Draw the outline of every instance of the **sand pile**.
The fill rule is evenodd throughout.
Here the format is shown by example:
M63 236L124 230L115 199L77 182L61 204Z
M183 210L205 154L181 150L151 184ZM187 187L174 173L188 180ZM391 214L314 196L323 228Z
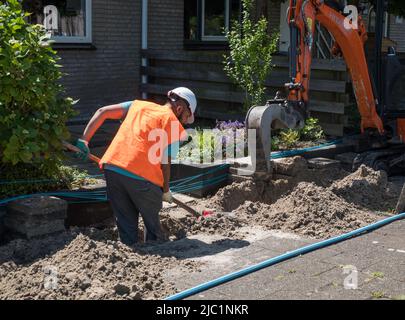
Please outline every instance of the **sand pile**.
M256 184L253 180L249 180L239 183L235 182L220 189L213 197L208 200L208 204L213 208L218 208L223 211L230 211L243 203L248 200L253 201L259 201L261 197L260 196L259 191Z
M275 229L292 232L315 238L327 238L359 228L379 219L377 215L364 210L353 204L347 202L328 189L318 186L313 183L301 182L287 195L279 199L273 205L257 201L246 201L231 212L220 212L216 215L200 222L187 220L188 229L191 234L200 232L212 234L219 234L232 238L240 236L238 229L245 226L258 226L265 229Z
M208 208L216 208L222 211L228 212L233 210L238 207L246 201L256 202L259 201L263 203L271 203L277 200L281 196L288 193L294 186L297 182L292 179L278 179L276 180L267 181L259 180L249 180L239 183L235 182L219 190L213 197L202 202L203 205Z
M257 212L255 220L261 225L270 228L292 231L305 235L318 238L326 238L353 230L375 221L378 217L376 215L363 210L339 197L329 190L311 183L302 182L288 195L280 199L269 207L265 207Z
M156 255L142 254L138 251L113 240L102 240L110 237L109 231L92 230L87 235L76 231L68 232L51 237L29 241L23 240L15 240L0 248L0 299L142 299L161 298L175 292L174 285L163 280L163 273L170 268L184 268L185 272L196 269L195 265L190 262L183 262L171 257L165 258ZM56 282L52 279L52 275L56 275Z
M349 202L373 210L387 210L388 204L385 202L390 198L387 193L388 177L385 171L376 171L366 166L362 165L357 171L347 176L341 180L336 181L330 188L332 192L345 199Z

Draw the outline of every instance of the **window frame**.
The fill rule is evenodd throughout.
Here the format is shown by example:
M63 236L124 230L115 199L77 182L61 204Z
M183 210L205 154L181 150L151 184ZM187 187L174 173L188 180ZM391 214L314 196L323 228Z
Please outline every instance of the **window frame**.
M54 41L55 44L91 44L92 42L92 0L85 0L85 20L86 26L85 30L86 32L85 36L51 36L50 40Z
M227 40L225 36L204 36L205 10L205 0L197 0L197 20L196 39L188 39L184 37L183 41L185 49L207 49L220 50L228 48L228 44ZM226 8L225 9L225 30L230 30L232 4L231 6L232 0L224 0ZM241 14L241 0L239 10ZM184 16L184 21L189 17Z
M206 35L204 34L205 30L205 8L206 0L201 0L202 4L201 3L202 8L201 13L201 20L199 24L201 37L201 41L221 41L225 43L226 39L225 35L221 36L216 36ZM230 1L232 0L223 0L225 4L225 17L224 15L225 23L225 31L226 33L229 29L230 20L229 22L230 15Z

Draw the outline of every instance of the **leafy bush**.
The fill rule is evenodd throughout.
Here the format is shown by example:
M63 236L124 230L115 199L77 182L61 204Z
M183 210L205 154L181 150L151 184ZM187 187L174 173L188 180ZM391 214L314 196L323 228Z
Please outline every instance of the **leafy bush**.
M245 126L245 122L235 121L217 121L214 130L207 130L197 129L191 136L192 143L186 145L180 148L178 159L182 161L186 160L196 163L202 163L207 160L212 161L224 158L229 155L243 156L247 154L247 141L246 136L242 133ZM278 130L272 132L271 143L271 150L276 151L282 149L291 149L299 146L299 142L318 142L325 137L324 133L319 123L318 119L312 118L307 118L305 126L301 130L287 129Z
M305 125L300 131L300 140L307 141L314 141L324 138L324 133L322 128L319 124L319 120L315 118L308 118L305 123Z
M294 148L298 146L299 142L316 142L324 138L325 136L322 128L319 124L319 120L315 118L308 118L303 128L299 130L289 129L284 129L274 132L272 136L272 150L276 151L280 149L289 149Z
M277 45L279 37L278 32L270 36L267 30L268 24L267 19L263 17L255 24L251 18L252 0L242 0L243 8L241 25L235 21L231 30L226 35L229 42L230 52L228 56L224 56L225 62L224 69L228 76L241 88L245 91L246 95L244 106L245 110L249 108L253 105L259 105L264 102L265 94L265 81L271 69L272 56L277 50Z
M62 97L64 90L59 81L62 76L56 53L49 45L47 33L43 26L30 24L25 20L29 14L23 12L18 0L6 0L0 7L0 159L0 171L9 170L18 171L20 167L28 168L31 164L34 168L30 174L35 175L35 167L40 167L39 172L51 176L58 172L62 155L62 147L61 140L68 138L69 134L65 124L66 120L74 114L72 106L75 102L70 98Z
M297 143L300 139L300 135L299 131L291 129L286 129L288 130L281 131L279 136L280 141L280 145L282 145L287 149L295 147Z
M239 121L216 121L216 127L212 130L208 129L204 130L200 129L195 130L193 134L191 134L192 142L180 148L178 159L182 161L190 161L196 163L212 162L216 160L223 159L228 156L241 155L245 153L246 145L244 134L244 123Z
M49 175L46 171L43 165L34 166L30 165L18 165L18 172L15 166L8 168L7 165L0 175L0 199L25 194L52 191L62 189L72 189L77 188L85 184L92 183L93 179L89 178L88 173L68 166L58 165L53 175Z

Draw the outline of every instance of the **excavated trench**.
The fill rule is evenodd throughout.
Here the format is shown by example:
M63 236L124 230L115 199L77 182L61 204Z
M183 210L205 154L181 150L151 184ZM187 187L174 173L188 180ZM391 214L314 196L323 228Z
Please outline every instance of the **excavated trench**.
M394 208L401 189L400 185L389 182L385 172L373 170L363 166L352 174L339 168L309 169L304 158L297 157L287 160L285 166L279 164L278 172L285 173L276 175L270 180L247 179L242 182L235 182L219 190L214 196L189 203L198 210L209 208L215 210L216 214L206 219L198 219L180 208L168 208L161 211L162 230L168 240L177 240L190 236L213 235L237 241L244 240L246 226L253 230L279 230L313 238L324 239L353 230L381 219L390 214L389 210ZM153 299L162 298L176 292L176 286L165 278L166 272L171 269L186 273L202 270L202 264L191 259L181 259L168 252L149 250L147 245L140 244L132 248L119 243L115 225L111 222L91 228L72 228L64 233L29 241L18 239L0 247L0 299ZM47 279L52 276L53 267L57 269L58 281L56 289L49 289L45 284L52 285ZM140 222L140 239L143 238L143 228ZM193 250L192 244L188 250Z
M278 230L287 231L314 238L323 239L356 229L388 216L395 206L401 190L399 185L389 182L386 173L382 171L376 171L364 166L360 167L356 172L350 173L338 168L326 169L310 169L304 165L306 161L299 157L289 160L299 165L293 176L279 175L275 179L267 181L253 179L238 183L233 183L221 189L212 197L190 204L200 211L207 208L215 211L216 215L199 221L177 208L168 210L162 214L162 224L170 233L179 235L204 233L217 234L234 238L242 237L238 230L246 226L262 228L266 230Z

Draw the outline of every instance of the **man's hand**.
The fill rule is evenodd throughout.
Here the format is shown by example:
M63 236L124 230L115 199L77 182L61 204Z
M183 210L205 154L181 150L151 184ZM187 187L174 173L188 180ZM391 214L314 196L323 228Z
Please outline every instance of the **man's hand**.
M164 193L163 194L163 201L170 203L174 202L173 201L172 193L169 191Z
M88 146L88 142L82 139L78 139L76 143L76 147L80 149L82 151L76 153L76 157L81 159L83 160L87 160L90 152L90 150Z

